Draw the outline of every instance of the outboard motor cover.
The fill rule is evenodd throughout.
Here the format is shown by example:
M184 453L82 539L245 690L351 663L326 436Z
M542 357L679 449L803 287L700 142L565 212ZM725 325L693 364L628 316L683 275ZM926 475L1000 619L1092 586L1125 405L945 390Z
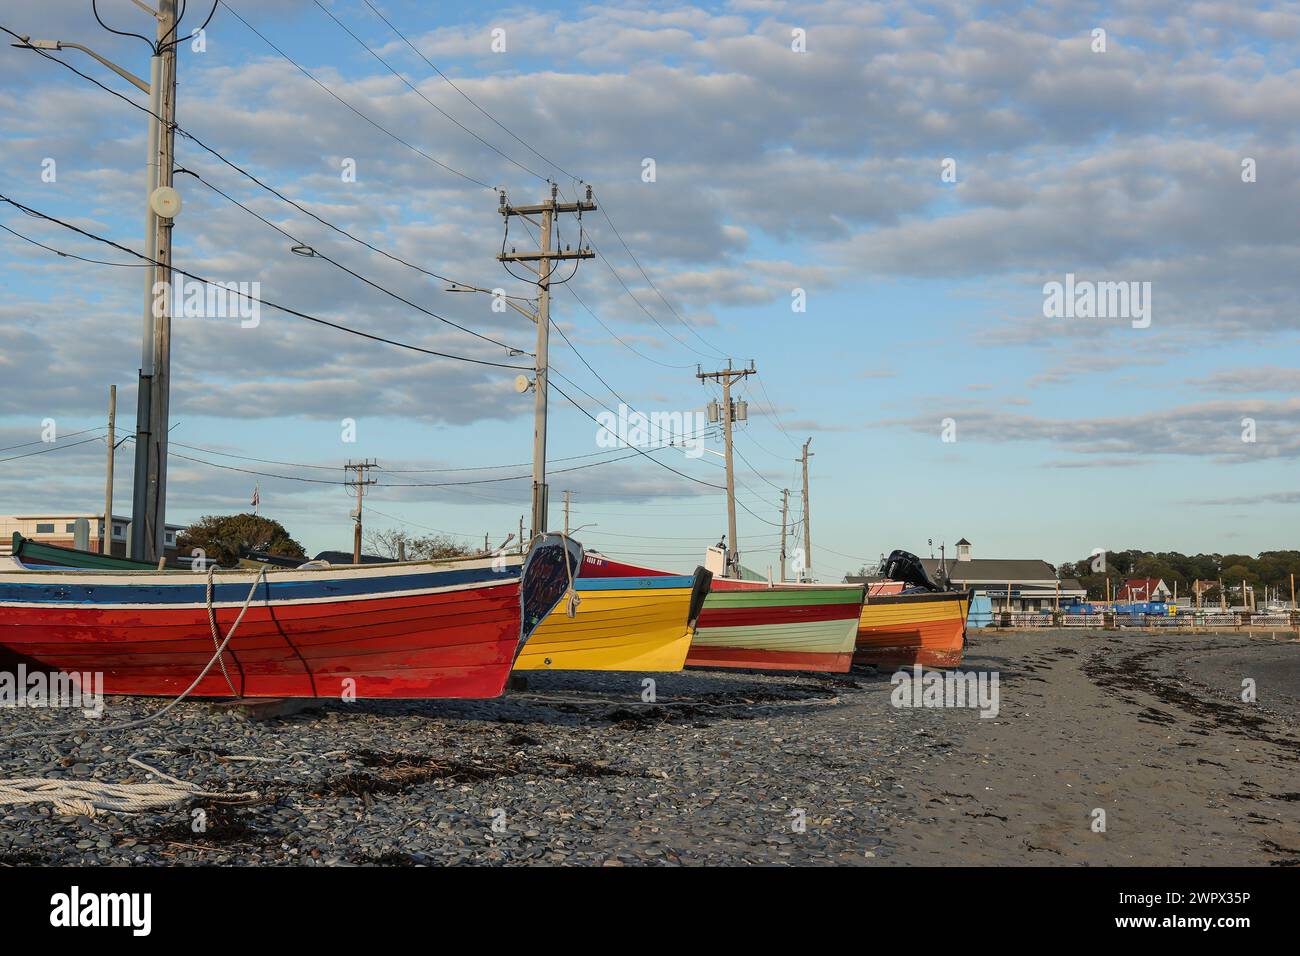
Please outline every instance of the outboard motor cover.
M912 586L922 588L928 591L938 591L942 589L930 579L920 559L914 554L901 550L893 550L881 565L881 574L890 580L901 581Z

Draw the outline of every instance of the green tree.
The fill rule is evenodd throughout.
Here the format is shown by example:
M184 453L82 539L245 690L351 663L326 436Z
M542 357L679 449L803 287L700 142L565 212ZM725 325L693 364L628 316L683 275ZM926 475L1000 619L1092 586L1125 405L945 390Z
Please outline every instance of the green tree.
M246 513L229 516L203 516L178 535L178 549L181 554L187 554L196 548L202 549L208 560L229 567L238 563L243 549L253 550L290 558L305 560L306 555L302 547L278 521L258 515Z

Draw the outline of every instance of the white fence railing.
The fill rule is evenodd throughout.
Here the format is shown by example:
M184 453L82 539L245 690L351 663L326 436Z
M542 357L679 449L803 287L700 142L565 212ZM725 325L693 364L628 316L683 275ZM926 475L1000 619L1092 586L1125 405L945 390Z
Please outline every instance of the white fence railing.
M1104 623L1104 619L1102 614L1079 614L1075 615L1062 615L1062 625L1069 627L1101 627Z
M1138 614L1116 613L1112 615L1102 613L1053 615L1049 612L1010 612L994 611L985 627L1084 627L1099 628L1105 626L1107 617L1113 617L1114 626L1121 628L1205 628L1275 627L1290 628L1300 626L1289 613L1260 614L1185 612L1174 614Z
M1052 614L1030 613L1021 613L1011 612L1009 616L1011 626L1024 627L1049 627L1053 625Z

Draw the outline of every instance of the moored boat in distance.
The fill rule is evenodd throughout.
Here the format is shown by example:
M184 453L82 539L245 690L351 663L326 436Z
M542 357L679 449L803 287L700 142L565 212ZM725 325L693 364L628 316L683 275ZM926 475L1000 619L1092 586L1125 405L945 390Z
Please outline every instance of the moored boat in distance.
M213 626L224 637L244 611L236 633L221 656L222 667L211 668L192 694L203 697L477 698L498 696L527 638L569 590L570 569L582 563L582 547L565 536L539 536L521 566L496 559L259 571L212 571L210 596L207 576L187 571L146 571L31 569L0 571L0 664L73 673L100 672L108 694L174 695L183 692L215 657Z
M700 567L691 575L644 574L636 576L582 576L592 562L585 560L573 585L578 601L563 601L535 628L514 667L518 670L680 671L687 659L698 617L713 575Z

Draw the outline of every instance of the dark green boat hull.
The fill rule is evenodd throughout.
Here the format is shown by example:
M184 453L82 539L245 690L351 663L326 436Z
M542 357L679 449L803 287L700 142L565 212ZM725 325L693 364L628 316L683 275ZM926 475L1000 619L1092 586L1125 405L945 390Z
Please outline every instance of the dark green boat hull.
M12 542L12 556L23 563L33 565L52 565L69 568L111 570L155 570L157 565L113 556L55 546L27 539L18 532L14 532Z

